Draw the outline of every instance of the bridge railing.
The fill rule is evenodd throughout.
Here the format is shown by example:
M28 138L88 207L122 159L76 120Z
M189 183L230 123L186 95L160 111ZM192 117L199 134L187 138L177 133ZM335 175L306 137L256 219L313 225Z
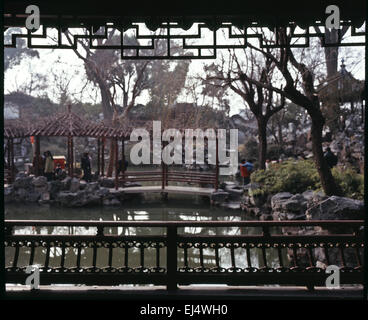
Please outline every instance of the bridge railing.
M124 175L120 175L119 180L123 182L156 182L154 181L161 182L162 180L162 175L161 171L125 171Z
M203 284L252 285L271 285L324 286L328 275L325 271L326 265L337 265L340 271L340 284L363 284L363 221L220 221L51 221L5 220L6 270L6 283L24 283L27 276L25 270L28 265L39 264L41 285L57 284L115 285L124 284L143 284L166 285L169 290L174 289L179 285ZM66 228L65 234L55 234L56 228ZM74 234L81 228L88 230L88 234ZM189 228L198 228L202 232L195 233ZM204 234L207 227L212 230L211 234ZM229 232L227 228L236 228L236 233ZM145 235L138 234L137 230L143 231Z
M182 182L192 183L203 184L210 184L214 186L215 186L216 182L216 174L214 173L204 173L192 171L176 171L172 170L174 171L168 171L167 174L167 181Z
M200 186L206 185L210 185L217 189L218 187L218 176L216 173L206 172L206 173L194 171L187 171L169 170L165 167L163 170L149 171L126 171L119 176L119 182L123 183L128 182L161 182L162 189L164 190L167 185L171 182L179 182L184 183L197 184Z

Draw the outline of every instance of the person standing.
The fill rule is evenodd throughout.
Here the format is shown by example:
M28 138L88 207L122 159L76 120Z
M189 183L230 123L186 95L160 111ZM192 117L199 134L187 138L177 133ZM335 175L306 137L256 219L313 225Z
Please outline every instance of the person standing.
M126 169L127 171L128 164L129 164L127 160L126 159L123 164L123 161L122 159L118 161L118 174L123 173L125 173Z
M254 168L254 166L252 160L247 160L245 164L245 165L247 168L249 175L250 178L250 175L252 172Z
M250 174L246 165L247 162L244 158L241 162L240 167L240 173L243 179L243 186L249 184L250 182Z
M267 171L270 167L271 162L268 158L265 163L265 168Z
M40 154L40 158L41 160L39 162L40 167L41 171L41 174L45 176L45 170L46 160L48 153L48 151L45 151L42 155L42 157Z
M38 171L36 170L37 164L37 157L35 154L33 157L32 167L33 169L33 173L38 176L43 175L44 175L45 157L44 155L41 156L40 154L38 157Z
M46 175L47 181L51 181L53 179L54 169L54 164L53 157L50 151L46 151L44 155L45 155L45 160L44 173L45 177Z
M57 163L55 171L55 178L57 179L61 179L63 174L63 169L62 171L61 164L59 163Z
M81 160L81 166L83 170L84 175L83 178L86 182L90 182L91 180L91 161L88 152L85 152L82 157Z

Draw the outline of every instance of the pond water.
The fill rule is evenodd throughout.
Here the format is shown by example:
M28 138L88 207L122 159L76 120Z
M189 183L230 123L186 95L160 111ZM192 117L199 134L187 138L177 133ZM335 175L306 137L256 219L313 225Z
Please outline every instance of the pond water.
M209 202L200 197L170 195L168 200L164 202L157 196L143 197L138 200L126 203L123 208L102 207L90 208L66 208L35 205L8 204L5 208L5 219L54 220L92 220L115 221L237 221L254 219L240 210L235 210L209 206ZM91 228L78 227L74 228L62 227L44 227L40 228L26 227L18 227L13 231L17 234L76 234L91 235L96 233L96 228ZM261 232L260 228L220 227L216 228L186 227L179 231L185 234L208 235L229 235L257 233ZM142 235L165 234L165 230L161 228L135 227L118 227L116 228L105 228L105 234L132 235ZM235 259L237 267L247 268L246 250L238 247L235 251ZM230 249L219 248L220 266L226 268L231 267ZM250 249L251 262L253 267L263 267L263 262L261 249ZM200 266L199 249L192 248L188 250L189 267L196 267ZM214 249L203 249L205 267L215 267L215 254ZM129 255L129 267L136 267L140 266L140 256L138 248L131 248ZM61 253L61 247L51 247L50 266L59 266ZM82 249L81 266L87 267L92 265L92 248ZM107 266L108 248L100 248L97 257L97 267ZM155 248L145 249L145 267L155 266ZM67 249L65 267L75 267L77 249ZM272 267L277 267L279 262L276 250L266 250L268 264ZM21 248L18 266L27 266L29 260L30 248ZM34 264L43 265L45 260L45 248L36 248ZM124 265L123 249L119 252L113 253L113 267L120 267ZM6 265L10 266L13 260L14 248L6 248ZM163 249L160 265L165 266L166 262L166 253ZM179 254L178 266L182 268L184 259L183 254ZM285 256L284 261L288 261Z

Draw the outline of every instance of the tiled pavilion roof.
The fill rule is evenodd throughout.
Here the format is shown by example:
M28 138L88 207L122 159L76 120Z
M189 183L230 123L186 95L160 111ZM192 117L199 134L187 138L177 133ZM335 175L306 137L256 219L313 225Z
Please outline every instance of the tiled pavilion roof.
M151 122L145 122L134 120L128 120L122 121L117 125L113 126L102 122L95 122L85 119L73 112L69 106L66 112L57 114L56 115L39 119L36 123L30 123L30 122L18 119L14 120L5 120L4 125L4 139L34 136L70 136L74 137L115 138L122 139L130 136L131 131L135 128L145 128L150 130Z
M5 120L4 123L4 139L18 138L22 138L30 136L29 133L31 129L31 123L26 121L22 121L18 119L12 119L10 120Z
M107 124L103 121L99 122L94 122L84 118L74 113L69 106L66 112L57 114L49 117L39 119L37 122L32 122L18 119L12 120L5 120L4 127L4 139L34 136L62 136L104 138L113 138L124 139L129 138L132 131L136 128L143 128L152 132L152 121L142 121L135 119L128 119L120 120L118 124L114 125ZM161 129L164 130L171 128L177 129L181 131L185 129L194 129L199 128L204 130L212 126L204 119L197 121L185 114L180 114L176 118L161 122Z
M63 113L57 114L53 116L42 119L36 124L33 127L29 132L31 136L66 136L79 137L83 136L96 137L115 137L119 136L119 130L112 127L106 126L101 123L95 123L91 121L84 119L75 113L71 111L70 105L67 111Z

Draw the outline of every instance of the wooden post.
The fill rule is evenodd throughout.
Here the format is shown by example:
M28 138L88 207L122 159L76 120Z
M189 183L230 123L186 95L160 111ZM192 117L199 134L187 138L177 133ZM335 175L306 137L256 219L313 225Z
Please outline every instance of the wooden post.
M35 136L35 176L39 176L40 166L40 161L39 163L40 157L40 138L39 136Z
M14 155L14 142L12 137L10 140L10 146L11 146L10 150L11 152L11 156L10 161L11 161L10 166L11 172L10 170L11 177L10 175L11 179L11 182L15 181L14 180L15 172Z
M73 138L70 136L68 136L68 149L67 153L68 163L68 175L71 177L73 177L73 164L74 160L73 153Z
M165 164L165 174L166 186L168 186L168 166L169 165ZM168 144L168 142L166 142L165 145L166 147Z
M124 188L125 180L125 169L126 171L125 162L125 140L123 137L122 142L122 167L123 165L122 170L122 180L123 186Z
M100 138L97 138L97 173L99 177L100 174L100 161L101 153Z
M215 188L216 192L218 190L219 174L219 162L218 145L218 136L216 133L216 171L215 184Z
M166 164L164 164L165 170L165 185L168 186L168 165ZM166 143L163 145L167 146L168 144L168 142L164 142Z
M70 139L68 135L67 140L67 164L68 174L70 177L70 164L71 160L70 153Z
M10 145L10 139L8 139L7 144L7 155L8 171L8 176L6 178L8 179L8 183L9 183L13 182L9 180L11 180L10 174L11 176L11 162Z
M71 139L70 146L71 144L71 160L72 158L71 165L71 177L73 177L74 171L74 150L73 137L69 138Z
M168 165L165 164L165 185L168 186Z
M176 290L177 288L177 283L176 279L177 271L177 227L175 226L168 226L167 229L167 290Z
M161 153L161 165L162 169L161 167L162 171L162 190L166 189L165 188L166 183L165 174L165 165L163 161L162 151ZM163 141L162 146L163 148L165 144L165 143Z
M104 154L105 150L104 152L105 148L105 139L103 136L102 141L101 156L101 175L104 176Z
M8 167L8 182L11 183L14 181L14 151L13 138L9 138L7 144L7 149Z
M115 188L117 191L118 187L118 166L119 168L118 153L119 149L118 144L118 140L116 137L115 142Z

